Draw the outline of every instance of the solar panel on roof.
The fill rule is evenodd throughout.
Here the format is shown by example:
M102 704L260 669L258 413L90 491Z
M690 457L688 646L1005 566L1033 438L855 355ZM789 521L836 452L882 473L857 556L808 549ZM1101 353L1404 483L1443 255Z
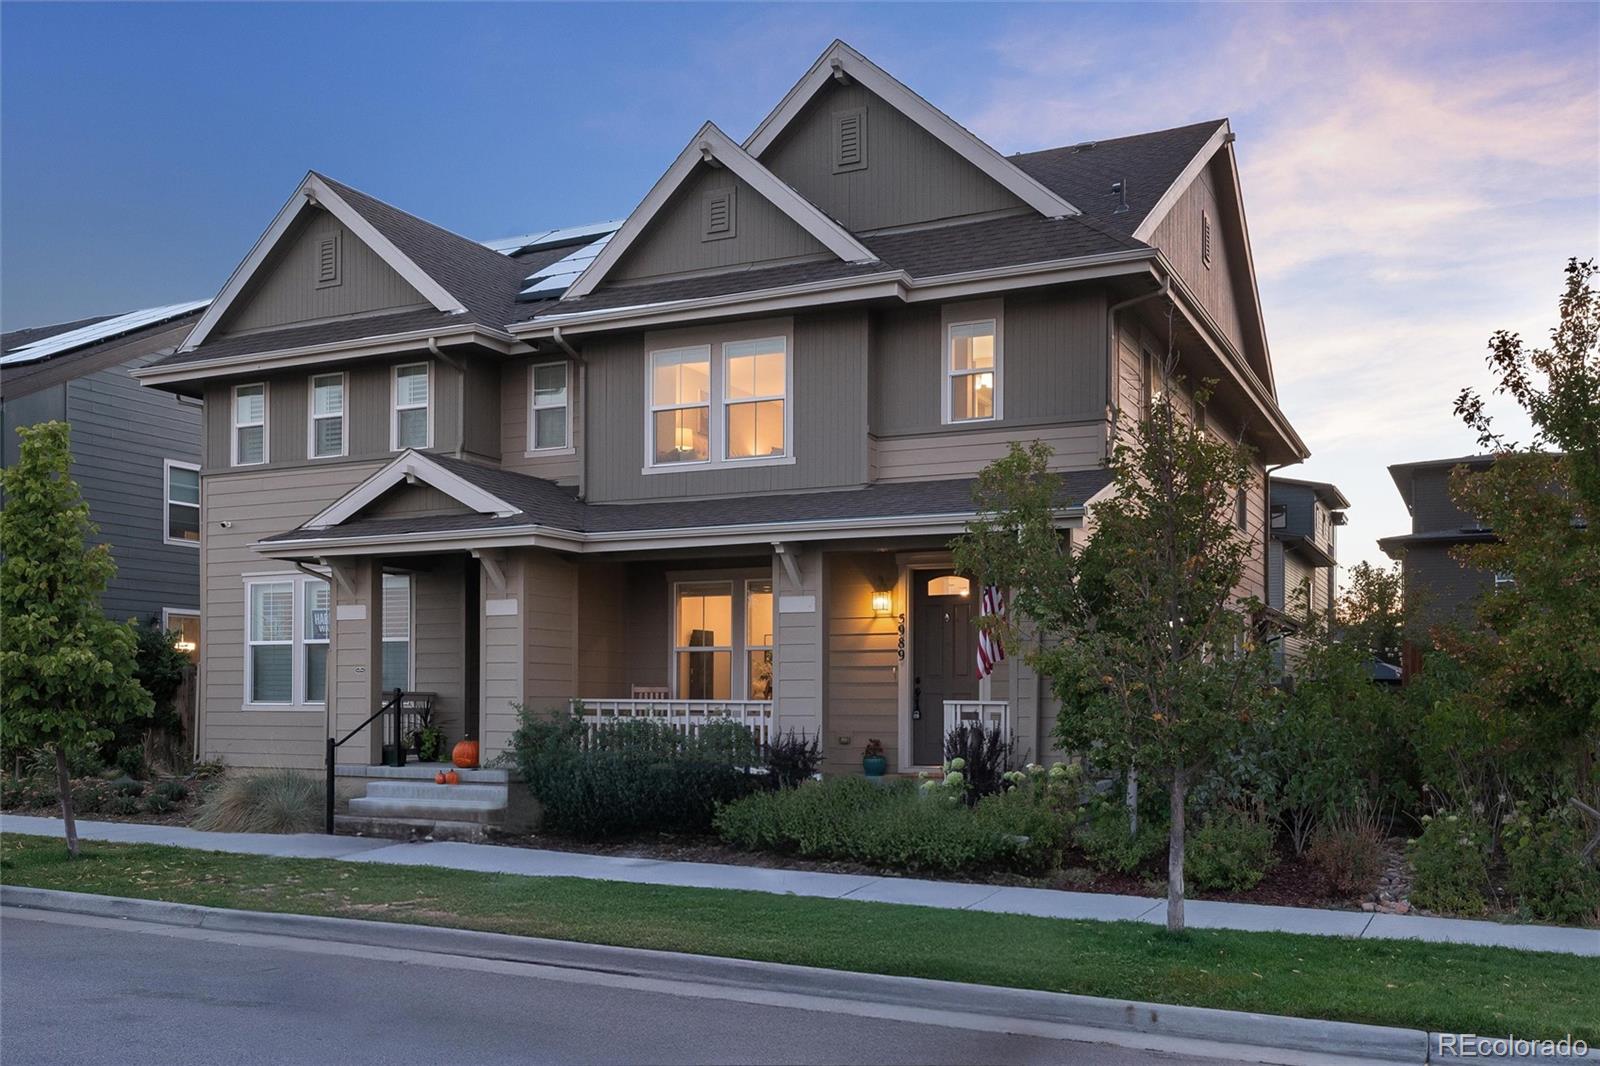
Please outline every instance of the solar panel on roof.
M0 357L0 365L14 365L32 362L177 318L210 305L211 299L205 299L140 310L116 316L73 330L42 339L20 347Z
M621 226L623 220L612 220L582 225L537 231L517 236L483 242L486 247L506 255L512 255L569 244L612 233Z
M518 298L527 299L540 299L551 298L561 295L588 267L614 235L614 230L595 241L588 243L527 277Z

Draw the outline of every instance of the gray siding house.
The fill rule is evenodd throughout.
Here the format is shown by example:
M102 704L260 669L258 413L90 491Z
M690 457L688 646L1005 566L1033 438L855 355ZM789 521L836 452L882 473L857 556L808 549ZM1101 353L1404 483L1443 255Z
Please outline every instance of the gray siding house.
M790 729L823 737L829 771L852 771L868 739L881 739L898 771L938 763L944 731L957 721L1000 722L1031 758L1045 755L1054 718L1048 687L1015 658L981 682L974 671L975 589L952 568L948 544L973 514L972 479L1013 441L1047 440L1064 475L1061 520L1073 538L1089 535L1119 414L1136 418L1156 388L1156 360L1176 347L1185 378L1218 381L1204 418L1212 433L1252 444L1260 465L1237 520L1258 551L1245 591L1265 595L1268 531L1265 465L1298 462L1308 451L1277 405L1228 121L1004 157L849 46L835 42L745 140L701 126L626 221L479 245L318 173L308 173L177 352L137 373L145 387L204 401L201 526L205 652L199 725L201 754L242 766L321 766L327 738L360 726L394 688L429 693L449 740L471 734L490 758L505 748L520 705L555 710L579 701L590 719L644 716L689 724L728 714L767 737ZM338 751L344 773L379 760L382 737L372 728Z
M1495 575L1463 565L1451 555L1457 546L1494 540L1493 534L1478 518L1460 509L1449 494L1449 480L1455 468L1483 469L1493 464L1493 456L1482 455L1396 464L1388 468L1413 520L1411 532L1380 539L1379 545L1386 554L1402 563L1405 600L1422 630L1438 624L1470 623L1474 603L1485 590L1493 588Z
M1336 486L1328 483L1293 479L1275 475L1270 478L1267 604L1286 618L1288 632L1274 648L1280 669L1290 672L1304 640L1295 630L1332 610L1337 600L1338 551L1337 532L1345 523L1349 502Z
M197 399L141 388L130 373L174 352L208 304L206 300L5 333L0 343L0 429L4 463L8 468L18 457L18 428L57 419L71 424L72 474L88 503L101 542L109 544L118 569L102 600L106 614L116 619L156 619L179 631L197 656L200 639L200 555L199 482L202 412Z

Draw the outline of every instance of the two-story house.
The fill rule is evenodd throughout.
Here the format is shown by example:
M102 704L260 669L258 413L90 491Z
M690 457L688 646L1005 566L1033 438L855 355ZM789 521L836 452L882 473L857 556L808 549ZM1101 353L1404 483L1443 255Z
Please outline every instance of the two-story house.
M1155 387L1151 366L1173 347L1189 380L1216 379L1206 425L1255 449L1258 476L1236 505L1240 530L1260 546L1247 591L1264 596L1267 535L1266 467L1308 454L1277 405L1229 126L1225 120L1005 157L847 45L835 42L743 142L706 123L623 224L485 248L314 172L304 179L176 354L139 374L143 384L206 400L201 519L206 648L200 750L242 766L319 766L327 738L360 725L393 688L432 692L447 734L480 737L486 758L504 749L519 707L562 708L579 699L589 716L733 714L765 735L792 729L823 737L830 771L849 771L869 738L880 738L900 771L938 763L947 727L974 718L1005 723L1029 758L1045 753L1054 719L1047 686L1015 657L981 682L974 671L975 589L952 565L947 545L973 515L972 479L1013 441L1047 440L1064 475L1059 522L1075 537L1109 482L1103 467L1118 412L1136 418ZM349 765L377 760L380 736L339 749Z
M1269 485L1269 526L1267 604L1286 618L1288 633L1273 646L1279 669L1290 673L1304 638L1294 630L1332 611L1337 600L1338 528L1344 525L1349 502L1334 484L1272 476Z
M142 389L128 374L174 352L209 302L202 300L7 332L0 339L0 443L7 468L17 461L20 444L17 429L50 421L68 422L71 432L72 475L88 504L99 542L109 545L117 570L101 599L111 619L156 621L182 634L181 647L197 658L200 642L200 405L193 398Z
M1434 625L1450 623L1470 624L1473 604L1484 591L1493 587L1497 576L1462 564L1454 557L1453 550L1461 545L1491 541L1495 535L1476 517L1458 507L1449 490L1450 479L1456 468L1484 469L1493 464L1493 456L1480 455L1390 465L1389 470L1412 518L1412 531L1378 540L1383 552L1401 562L1404 598L1415 622L1423 631Z

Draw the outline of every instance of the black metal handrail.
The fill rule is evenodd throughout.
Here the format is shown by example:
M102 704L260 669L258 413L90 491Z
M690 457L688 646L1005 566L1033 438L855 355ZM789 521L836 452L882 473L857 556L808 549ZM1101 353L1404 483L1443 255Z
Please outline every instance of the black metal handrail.
M361 723L336 741L332 736L327 738L326 759L325 830L328 835L334 834L335 786L335 772L336 750L381 716L390 712L394 713L395 750L403 755L403 738L401 734L401 722L400 705L404 694L402 689L396 689L392 698Z

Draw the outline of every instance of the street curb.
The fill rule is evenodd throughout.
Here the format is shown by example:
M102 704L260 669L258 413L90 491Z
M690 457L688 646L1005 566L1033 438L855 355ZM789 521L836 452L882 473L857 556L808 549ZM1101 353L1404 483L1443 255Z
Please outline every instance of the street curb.
M601 972L662 980L692 980L707 984L934 1011L1024 1020L1171 1040L1201 1041L1233 1048L1290 1052L1292 1056L1262 1061L1297 1062L1343 1058L1366 1062L1427 1063L1431 1037L1426 1031L1181 1006L844 971L396 923L225 909L7 885L0 887L0 906L238 933L280 936Z

